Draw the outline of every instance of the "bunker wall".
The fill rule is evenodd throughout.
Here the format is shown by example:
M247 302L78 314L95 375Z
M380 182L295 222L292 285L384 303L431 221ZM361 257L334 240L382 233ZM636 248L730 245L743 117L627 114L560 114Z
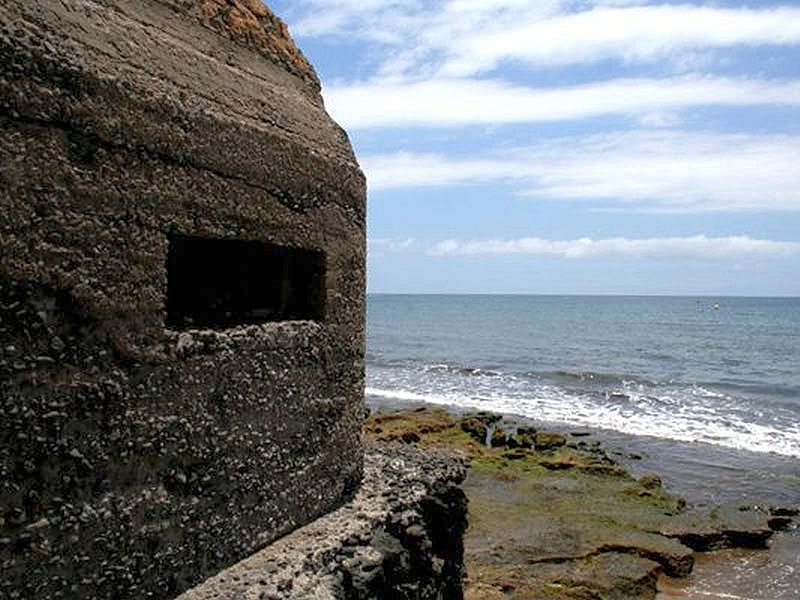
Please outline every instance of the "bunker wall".
M168 597L176 594L342 503L360 482L364 335L364 181L344 132L325 114L314 74L276 29L264 38L219 26L201 2L170 0L28 0L0 5L0 597ZM306 319L230 321L212 328L195 328L190 320L167 326L168 258L174 236L253 243L323 257L320 310Z

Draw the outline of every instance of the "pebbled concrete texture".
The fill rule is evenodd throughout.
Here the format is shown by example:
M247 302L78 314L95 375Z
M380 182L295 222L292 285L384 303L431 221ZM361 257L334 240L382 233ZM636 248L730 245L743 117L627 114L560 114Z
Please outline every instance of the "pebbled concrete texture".
M467 501L459 485L466 475L464 466L447 455L396 444L374 444L366 450L364 482L354 498L344 506L279 540L260 552L211 578L199 586L180 596L180 600L235 599L255 598L266 599L329 600L345 598L352 600L381 599L440 599L457 600L462 598L463 537L466 526Z
M0 598L170 598L350 499L362 476L365 218L365 182L345 134L326 114L316 77L278 19L258 2L231 0L28 0L0 3ZM169 234L270 242L325 253L324 319L175 332L165 327L166 259Z

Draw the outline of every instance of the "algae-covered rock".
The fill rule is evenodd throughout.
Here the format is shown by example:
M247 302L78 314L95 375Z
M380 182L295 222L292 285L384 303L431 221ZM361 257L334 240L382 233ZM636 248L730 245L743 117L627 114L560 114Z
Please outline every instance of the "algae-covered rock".
M639 480L640 485L646 489L651 490L658 489L662 487L662 482L661 478L657 474L649 473L642 476Z
M497 428L493 430L490 441L491 448L498 448L507 446L507 441L506 434L504 430L500 428Z
M472 415L482 421L488 426L492 425L499 422L503 419L503 416L499 414L485 411L480 411Z
M560 563L540 563L529 565L482 565L474 570L475 583L472 574L465 593L465 600L582 600L651 598L660 567L659 563L636 555L620 552L603 554L590 561L567 561Z
M414 413L404 411L374 416L367 425L367 433L375 420L398 436L407 430L419 434L419 445L458 451L468 458L470 469L463 488L469 500L469 527L466 540L467 585L465 593L466 600L654 599L658 574L662 572L684 578L692 569L694 550L733 546L762 547L771 533L770 524L783 527L789 511L759 505L717 509L704 513L686 512L686 502L663 488L660 477L652 473L636 480L595 441L566 446L566 436L556 432L524 431L506 417L501 423L484 415L456 416L435 409ZM535 449L516 446L524 436L531 436ZM492 428L492 448L484 444L488 429ZM436 431L421 433L423 427L437 422Z
M534 437L534 445L537 450L551 450L566 445L567 439L563 434L552 432L537 432Z
M488 429L485 423L476 417L471 417L461 421L460 426L463 431L469 434L472 438L481 443L485 443L487 438Z
M510 448L521 448L528 449L533 447L533 435L535 435L535 430L532 434L528 432L527 428L518 428L517 432L507 436L507 446Z

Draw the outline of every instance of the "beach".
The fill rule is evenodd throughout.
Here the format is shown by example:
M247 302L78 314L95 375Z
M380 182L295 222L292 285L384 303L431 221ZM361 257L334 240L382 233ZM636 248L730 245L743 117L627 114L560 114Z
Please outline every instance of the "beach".
M800 502L800 473L797 462L800 434L800 378L792 351L800 339L800 300L602 297L371 296L368 305L367 402L373 409L394 409L422 404L462 413L481 409L527 421L540 429L587 434L635 476L658 472L666 490L685 499L689 506L698 509L723 504L799 506ZM767 551L730 550L703 555L689 578L661 579L661 598L740 598L750 600L787 600L800 595L800 541L795 530L777 534Z

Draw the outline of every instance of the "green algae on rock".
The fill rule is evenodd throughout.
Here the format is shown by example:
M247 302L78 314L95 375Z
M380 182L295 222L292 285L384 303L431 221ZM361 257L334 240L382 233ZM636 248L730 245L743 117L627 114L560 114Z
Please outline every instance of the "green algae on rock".
M510 420L486 413L455 415L434 407L378 412L370 417L365 428L367 437L379 440L412 440L417 445L459 452L471 465L464 486L469 502L469 527L466 538L467 600L517 599L566 599L597 600L655 598L657 577L662 573L675 577L686 577L693 568L695 550L740 545L762 545L772 532L769 523L776 513L723 507L702 514L688 509L684 500L663 489L659 476L650 473L637 480L596 444L570 444L562 433L527 430ZM508 447L506 431L516 431L532 437L533 447ZM498 447L493 440L497 431L504 431L506 442Z

